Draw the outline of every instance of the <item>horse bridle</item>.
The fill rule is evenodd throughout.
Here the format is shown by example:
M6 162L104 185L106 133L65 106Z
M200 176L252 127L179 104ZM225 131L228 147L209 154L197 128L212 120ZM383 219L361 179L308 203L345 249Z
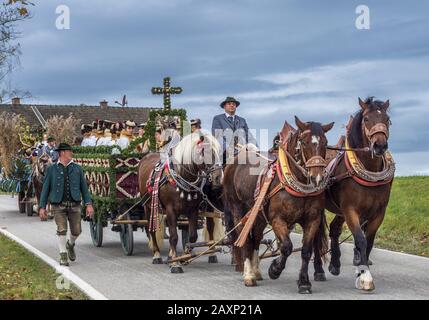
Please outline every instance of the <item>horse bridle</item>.
M371 130L366 127L364 119L362 121L363 132L364 134L367 138L370 144L369 152L370 151L373 158L374 154L374 146L373 148L374 143L372 140L373 136L380 133L385 135L386 139L390 138L389 137L389 130L388 126L384 123L380 122L378 122L371 127Z
M379 122L372 126L371 129L368 130L363 120L362 122L362 125L364 129L364 132L369 141L371 142L372 137L376 134L379 133L381 133L385 135L388 140L389 137L389 130L386 124Z
M298 134L298 142L301 155L303 162L304 168L308 170L312 168L317 167L326 168L327 166L326 160L322 157L318 155L314 156L307 160L305 156L304 149L303 150L302 136L307 133L311 133L311 131L310 130L306 130Z

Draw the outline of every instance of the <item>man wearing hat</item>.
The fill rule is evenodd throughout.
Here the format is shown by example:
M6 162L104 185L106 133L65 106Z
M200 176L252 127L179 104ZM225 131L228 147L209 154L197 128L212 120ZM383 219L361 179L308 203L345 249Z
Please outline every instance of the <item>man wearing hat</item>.
M150 140L148 139L147 138L144 142L140 143L136 146L137 152L144 153L144 154L149 152L150 150ZM148 123L142 123L137 127L139 127L138 134L137 138L143 138L145 133L145 128L147 124Z
M232 97L228 97L219 105L224 109L224 113L217 115L213 118L212 129L212 133L219 142L223 149L223 163L225 164L230 163L233 158L237 153L237 149L236 148L237 144L245 145L252 142L256 146L257 144L250 132L246 120L236 114L236 109L241 103ZM231 211L224 207L226 232L229 232L234 226ZM232 236L231 236L224 240L224 244L232 244L233 240Z
M72 157L73 155L71 146L65 143L60 143L59 147L55 150L59 153L59 159L57 163L48 167L45 177L41 194L39 206L39 215L42 221L47 219L46 206L48 202L51 204L51 211L57 226L57 232L60 255L60 265L69 266L69 258L72 262L77 258L74 249L76 240L81 233L81 211L82 207L81 203L82 199L86 207L86 215L91 218L94 213L92 202L87 183L84 173L81 167L73 162ZM70 228L70 235L68 240L67 238L68 224Z
M104 133L102 138L100 138L97 142L97 146L112 146L115 144L115 140L112 139L112 135L111 130L106 128L105 130L104 128Z
M92 138L91 133L92 127L91 125L83 124L81 127L81 133L83 137L83 139L81 143L81 146L91 146L92 144Z
M223 158L224 164L230 161L237 153L236 148L237 144L245 145L251 143L257 146L257 142L251 134L248 127L246 120L236 114L236 109L241 103L232 97L228 97L219 105L224 109L224 113L217 115L213 118L212 129L212 134L216 137L223 148Z
M89 136L85 143L85 146L89 146L94 147L96 146L97 138L97 131L98 123L97 121L93 121L91 125L88 125L89 135ZM91 127L91 130L89 130L89 127Z
M123 150L127 148L129 146L130 142L134 140L133 131L136 126L135 122L128 120L125 124L125 129L121 131L120 137L116 142L117 145Z
M51 158L53 162L56 162L58 159L58 152L55 150L56 140L54 137L49 137L47 140L47 145L43 147L42 152L38 153L38 156L41 156L44 152L48 154Z

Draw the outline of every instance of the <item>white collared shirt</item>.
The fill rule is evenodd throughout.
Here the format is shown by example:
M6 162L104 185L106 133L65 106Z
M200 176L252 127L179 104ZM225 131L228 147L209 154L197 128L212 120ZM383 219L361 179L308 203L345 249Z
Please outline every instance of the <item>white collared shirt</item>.
M58 159L57 164L58 165L61 163L64 167L68 167L72 162L73 164L73 159L72 159L66 164L63 163L59 160L61 159Z
M228 120L228 117L232 117L233 119L233 123L235 120L235 114L233 115L231 115L226 112L225 111L225 115L227 118Z

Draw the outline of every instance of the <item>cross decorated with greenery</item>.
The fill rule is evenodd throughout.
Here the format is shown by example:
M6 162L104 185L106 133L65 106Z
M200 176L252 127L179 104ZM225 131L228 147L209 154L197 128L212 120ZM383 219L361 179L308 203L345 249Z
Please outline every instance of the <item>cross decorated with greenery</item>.
M152 91L152 94L156 94L159 95L163 94L164 98L164 110L171 110L171 97L169 97L173 94L179 94L183 91L181 87L171 87L170 84L170 77L165 77L163 80L164 84L164 88L158 87L153 87L151 91Z

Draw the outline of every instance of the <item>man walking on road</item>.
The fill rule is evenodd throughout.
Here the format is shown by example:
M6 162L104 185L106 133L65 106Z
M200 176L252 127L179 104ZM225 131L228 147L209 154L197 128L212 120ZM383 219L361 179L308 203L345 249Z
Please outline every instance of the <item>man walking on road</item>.
M40 200L39 211L39 216L43 222L47 219L46 207L48 200L51 205L51 211L57 226L57 231L60 255L60 265L67 266L69 265L68 259L75 262L76 256L74 249L76 240L81 233L81 195L86 206L86 215L91 218L94 212L87 182L81 167L73 162L72 157L72 150L71 146L65 143L60 143L59 147L55 150L59 153L59 158L58 162L48 167L44 181ZM70 227L70 236L67 241L67 235L68 223Z

